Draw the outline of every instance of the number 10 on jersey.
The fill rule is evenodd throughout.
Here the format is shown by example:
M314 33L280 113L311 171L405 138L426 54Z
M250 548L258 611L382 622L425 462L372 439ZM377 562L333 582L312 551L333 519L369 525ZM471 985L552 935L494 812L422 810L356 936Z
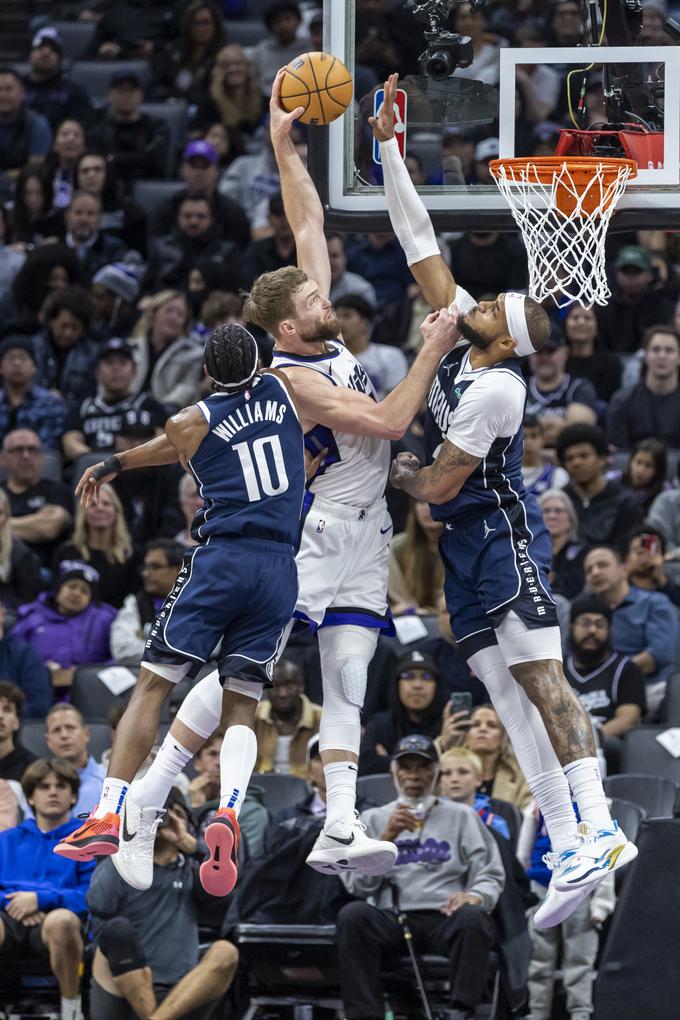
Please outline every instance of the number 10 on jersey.
M242 442L234 445L232 449L238 455L243 473L248 500L254 502L262 500L265 496L270 497L280 495L289 489L289 480L286 472L281 442L278 435L256 439L252 443ZM276 483L272 478L266 450L269 446L269 456L275 469Z

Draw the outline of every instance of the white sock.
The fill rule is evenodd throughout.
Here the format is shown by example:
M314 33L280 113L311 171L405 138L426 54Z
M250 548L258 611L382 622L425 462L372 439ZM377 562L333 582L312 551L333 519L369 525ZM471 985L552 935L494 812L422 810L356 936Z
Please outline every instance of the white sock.
M104 780L100 800L98 805L94 812L95 818L103 818L105 814L109 813L120 814L129 786L127 781L107 776Z
M132 787L132 795L135 802L142 807L153 807L162 808L175 781L188 763L195 755L187 749L169 732L166 736L154 760L145 775L140 779L135 781Z
M565 780L564 772L559 768L547 772L535 778L529 784L533 795L543 815L549 835L552 849L557 853L573 848L578 845L578 836L575 816L570 796L565 802L564 790Z
M220 753L221 789L220 808L232 808L238 817L257 758L257 740L254 732L250 727L242 725L233 725L228 728L224 737Z
M328 829L335 823L352 824L355 818L356 786L358 768L356 763L349 761L340 761L324 765L324 774L326 782L326 803L327 811L324 829Z
M62 1020L83 1020L81 997L80 995L74 998L61 997L61 1016Z
M598 763L596 757L587 757L575 761L564 766L563 770L571 788L573 797L577 804L581 820L588 823L598 829L613 829L613 823L604 792Z

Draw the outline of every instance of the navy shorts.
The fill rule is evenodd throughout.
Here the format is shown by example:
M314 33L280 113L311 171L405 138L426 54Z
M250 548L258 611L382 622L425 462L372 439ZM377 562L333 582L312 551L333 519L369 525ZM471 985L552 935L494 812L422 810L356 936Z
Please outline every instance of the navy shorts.
M440 539L440 550L445 567L445 595L453 633L467 659L481 649L496 643L494 629L511 609L531 629L558 626L557 615L548 579L552 554L551 541L534 498L530 497L507 508L493 510L484 517L469 517L460 522L447 523Z
M143 661L150 663L181 665L192 662L189 676L195 676L221 639L222 644L218 659L220 678L231 677L271 686L274 666L279 654L284 630L293 616L298 592L297 572L293 547L285 544L246 538L223 539L213 537L210 541L187 552L176 583L158 614L146 645Z

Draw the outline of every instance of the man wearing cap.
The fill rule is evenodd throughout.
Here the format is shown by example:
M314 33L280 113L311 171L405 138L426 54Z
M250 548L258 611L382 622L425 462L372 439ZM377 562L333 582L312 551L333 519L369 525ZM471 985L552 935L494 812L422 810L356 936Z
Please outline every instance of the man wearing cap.
M428 397L425 431L428 465L422 468L413 454L400 453L394 462L389 480L412 496L430 503L432 516L444 524L440 546L445 568L445 595L455 637L473 672L482 680L509 735L521 769L545 819L553 846L550 891L540 908L542 925L561 923L588 894L590 886L635 858L637 850L612 818L605 797L589 718L563 675L560 628L548 578L553 550L535 498L524 491L522 476L522 432L526 395L520 358L541 349L550 337L550 321L544 309L530 298L509 291L479 305L456 284L439 251L430 219L399 157L394 136L392 101L399 78L393 74L385 85L385 102L378 118L371 118L375 140L379 140L389 213L421 291L434 308L450 305L463 339L442 360ZM579 830L571 799L577 802L583 828Z
M613 651L611 637L612 610L605 600L592 595L583 595L574 601L571 608L570 651L565 661L565 674L600 733L603 740L609 773L619 771L624 735L639 723L646 706L643 675L631 657Z
M591 382L570 376L565 370L569 349L561 329L553 324L549 339L543 347L528 358L531 371L527 394L526 413L540 420L545 446L553 447L560 431L567 425L581 423L594 426L597 421L597 395Z
M35 380L37 372L37 356L32 340L24 336L9 336L0 345L0 375L2 379L0 390L0 438L5 437L10 430L17 428L30 429L37 433L43 444L50 449L58 449L68 407L63 399L37 384Z
M250 240L250 224L244 211L237 201L219 193L217 187L220 172L218 156L214 146L202 139L195 139L188 144L183 152L180 175L185 184L185 188L174 194L156 209L150 218L149 231L152 236L158 237L171 232L176 222L179 205L188 194L202 193L210 198L213 210L214 222L223 240L232 242L244 251Z
M348 891L359 899L340 910L337 923L337 943L344 1006L348 1020L377 1020L384 1015L381 966L386 957L403 951L404 933L393 909L394 905L406 912L416 951L441 954L450 958L451 1020L470 1020L485 991L489 954L497 933L490 916L504 887L504 869L494 839L475 812L466 805L440 799L433 794L439 777L439 760L435 744L427 737L415 734L401 739L392 754L392 773L399 797L386 805L364 811L360 817L371 837L394 841L399 853L395 864L385 876L370 877L347 871L340 876Z
M38 30L32 39L29 59L30 69L25 79L26 101L31 108L45 117L54 131L65 119L74 119L87 128L93 118L93 109L85 89L65 74L63 67L63 42L56 28L47 26Z
M672 449L680 448L680 338L671 325L655 325L646 330L643 343L644 357L641 380L636 385L621 388L613 395L608 409L607 430L609 439L618 449L629 450L640 441L647 438L659 439Z
M127 185L142 177L162 177L166 175L169 140L169 130L167 124L139 111L143 98L143 86L139 75L131 71L119 71L112 76L107 93L107 107L105 115L92 129L88 136L88 144L106 155L121 180Z
M107 341L115 337L124 337L130 335L138 314L136 307L140 292L138 266L122 262L117 262L104 266L94 274L90 290L94 311L92 331L98 341Z
M392 708L372 715L368 720L365 727L360 750L359 771L361 775L389 772L390 766L390 756L401 738L411 733L418 733L434 739L440 735L442 728L442 715L448 694L439 686L439 672L432 658L417 649L404 653L396 664L391 698Z
M343 340L346 346L366 371L373 385L378 400L384 399L408 374L408 363L402 351L395 347L370 342L375 315L375 309L362 297L352 294L348 294L334 303L340 324Z
M673 302L655 287L656 279L654 268L649 253L641 246L627 245L620 250L614 263L615 275L613 293L606 306L596 308L599 338L602 344L611 350L626 353L632 353L640 348L645 330L655 324L672 321L674 308Z
M95 396L85 398L78 407L71 408L66 419L62 444L65 456L72 461L82 455L95 452L110 452L114 450L116 438L124 429L126 418L129 413L134 412L140 416L141 423L148 427L151 435L160 433L167 417L164 407L146 392L133 394L134 363L132 349L126 341L118 337L113 337L100 348L95 369L97 392Z
M216 223L211 199L202 192L188 192L179 200L174 228L170 233L151 242L149 260L143 289L153 292L166 288L187 290L190 272L197 268L199 262L208 261L224 267L225 275L229 272L229 264L234 263L234 272L239 273L236 264L240 251L235 242L223 239Z
M19 170L28 164L40 165L49 151L52 143L52 133L49 123L45 117L29 108L26 102L25 89L21 77L15 70L6 67L0 69L0 171L6 171L15 177Z

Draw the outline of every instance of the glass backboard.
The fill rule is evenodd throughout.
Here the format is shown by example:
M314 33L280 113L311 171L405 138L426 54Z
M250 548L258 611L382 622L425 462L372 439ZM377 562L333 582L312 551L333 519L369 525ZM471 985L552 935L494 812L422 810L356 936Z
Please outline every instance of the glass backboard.
M388 227L380 171L367 120L387 72L399 71L404 94L400 99L407 165L439 229L512 229L511 215L488 171L488 162L495 157L550 155L568 143L574 153L631 157L638 162L638 176L625 193L609 229L680 228L679 124L680 109L680 29L655 9L644 10L638 0L563 0L502 3L492 0L469 3L453 0L325 0L324 49L341 58L355 78L354 110L324 130L311 132L311 167L327 206L329 223L356 229Z

